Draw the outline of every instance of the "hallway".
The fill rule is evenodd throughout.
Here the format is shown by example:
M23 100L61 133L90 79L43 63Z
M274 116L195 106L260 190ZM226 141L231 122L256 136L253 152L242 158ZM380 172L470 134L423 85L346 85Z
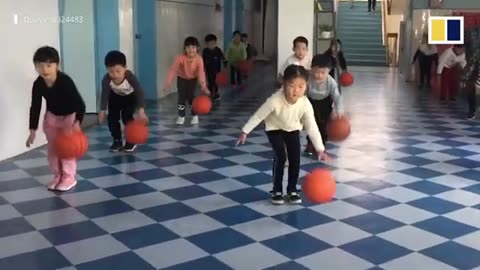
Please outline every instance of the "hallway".
M357 81L353 87L343 89L346 110L351 116L352 134L348 141L327 147L334 158L331 168L338 182L335 201L322 205L272 206L268 199L271 182L271 150L261 126L252 133L245 146L234 147L240 127L270 92L275 72L270 67L259 67L246 90L226 90L220 105L208 116L200 117L200 127L175 127L176 105L172 96L149 108L151 136L148 143L131 155L109 153L110 137L106 126L89 129L90 149L87 157L79 162L79 183L74 191L59 195L48 191L45 186L50 180L44 148L31 151L15 159L0 163L0 269L44 270L51 269L105 270L182 269L277 269L316 269L327 270L348 269L425 270L480 269L480 126L477 121L465 121L466 105L450 106L435 101L428 93L420 92L404 82L397 72L383 68L353 71ZM304 156L302 160L303 175L321 164Z

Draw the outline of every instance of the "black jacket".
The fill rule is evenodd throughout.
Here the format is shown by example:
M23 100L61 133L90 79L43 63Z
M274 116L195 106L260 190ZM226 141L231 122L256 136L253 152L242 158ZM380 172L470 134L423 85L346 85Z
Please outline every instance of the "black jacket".
M203 51L202 55L204 63L206 73L209 74L215 74L221 71L222 67L222 63L226 62L224 55L221 49L217 47L213 49L205 48Z

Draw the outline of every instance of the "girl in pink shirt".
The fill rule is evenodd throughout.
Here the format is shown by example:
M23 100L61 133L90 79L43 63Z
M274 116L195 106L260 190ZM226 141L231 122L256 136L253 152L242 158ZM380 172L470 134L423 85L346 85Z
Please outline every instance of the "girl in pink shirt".
M184 124L185 120L185 108L187 101L191 108L195 93L197 82L201 85L201 90L207 95L211 94L206 85L206 78L204 68L203 58L198 54L199 46L200 46L198 40L194 37L189 36L184 40L184 54L178 55L175 59L169 71L166 84L164 88L164 92L168 92L175 77L177 77L178 103L177 101L178 115L177 124L180 125ZM192 118L191 121L192 126L199 123L198 115L192 110L191 111Z

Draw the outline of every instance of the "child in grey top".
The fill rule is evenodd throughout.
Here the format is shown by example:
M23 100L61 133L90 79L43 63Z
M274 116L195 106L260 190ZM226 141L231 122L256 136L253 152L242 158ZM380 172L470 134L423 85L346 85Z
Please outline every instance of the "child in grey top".
M328 139L327 126L331 118L342 117L344 112L342 96L340 95L337 82L329 74L330 70L332 66L331 59L327 54L320 54L313 57L311 67L311 73L308 85L308 97L313 107L314 111L315 119L322 137L325 146ZM310 155L313 155L315 151L309 138L307 137L308 144L304 152ZM333 103L335 106L335 114L332 114L333 108Z

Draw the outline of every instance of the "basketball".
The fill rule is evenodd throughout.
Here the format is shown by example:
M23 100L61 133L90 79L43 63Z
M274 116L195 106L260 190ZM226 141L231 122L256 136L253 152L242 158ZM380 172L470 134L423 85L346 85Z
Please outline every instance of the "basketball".
M303 184L302 189L308 201L312 203L323 203L331 201L335 194L336 190L336 184L333 176L329 170L323 169L314 169L311 173L306 175Z
M137 120L133 120L128 123L125 127L125 137L127 142L134 144L144 144L147 142L149 130L145 122Z
M56 136L54 144L55 151L58 157L62 159L80 158L84 156L88 150L88 139L85 133L81 131L76 131L78 132L66 133L61 132Z
M224 87L228 85L228 74L227 70L220 71L222 72L217 73L216 78L215 80L218 87Z
M200 115L204 114L208 114L210 112L212 105L212 103L209 97L207 96L201 95L203 96L198 96L194 98L192 106L193 106L193 111L198 114Z
M347 87L352 85L354 81L354 77L353 76L350 72L345 71L343 72L342 72L340 76L339 81L341 85Z
M351 131L351 127L349 121L346 117L342 117L335 119L331 120L327 127L327 131L328 137L331 141L342 141L349 137Z
M253 62L248 60L244 60L240 62L239 62L237 67L241 74L246 75L248 75L253 67Z

